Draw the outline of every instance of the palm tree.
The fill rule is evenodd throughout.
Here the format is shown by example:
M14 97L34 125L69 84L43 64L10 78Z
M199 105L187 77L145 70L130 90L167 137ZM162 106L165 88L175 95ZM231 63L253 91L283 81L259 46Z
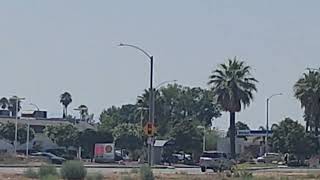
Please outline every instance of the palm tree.
M85 120L85 119L88 115L88 107L85 105L81 105L78 107L80 114L80 118L81 120Z
M17 111L18 113L21 109L21 102L17 96L14 96L8 99L9 103L8 106L9 104L8 108L11 113L11 114L14 118L17 114ZM18 110L17 108L18 106Z
M67 116L67 111L68 105L72 102L72 98L70 93L68 92L64 92L64 93L60 95L60 102L63 106L63 118L66 118Z
M319 113L320 105L320 74L318 71L310 70L309 69L308 73L304 73L302 77L295 83L294 88L295 97L300 101L302 109L303 107L304 109L304 119L306 122L306 132L307 130L308 132L309 128L314 129L316 135L318 135L319 124L320 118L320 111Z
M221 106L222 110L230 113L230 125L229 129L230 133L230 146L232 158L236 158L235 145L235 135L236 131L235 124L235 113L241 111L243 105L244 109L245 108L250 105L253 98L253 92L257 92L256 84L258 81L251 75L250 70L250 66L247 66L244 61L239 61L236 57L233 60L229 58L227 63L219 65L218 69L214 70L209 78L208 85L211 85L213 93L217 101Z
M3 110L7 108L8 108L9 104L9 100L5 97L4 97L0 99L0 105Z

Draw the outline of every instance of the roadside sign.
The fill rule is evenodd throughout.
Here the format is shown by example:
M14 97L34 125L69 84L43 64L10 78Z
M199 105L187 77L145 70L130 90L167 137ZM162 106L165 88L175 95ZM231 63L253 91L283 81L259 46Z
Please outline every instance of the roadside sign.
M150 145L154 144L154 138L150 137L148 137L147 142L147 144L151 144Z
M97 162L113 162L115 157L114 152L114 144L112 143L98 143L96 144L95 145L94 154L96 163Z
M144 126L144 133L149 136L153 136L155 134L156 130L156 129L153 123L149 122Z

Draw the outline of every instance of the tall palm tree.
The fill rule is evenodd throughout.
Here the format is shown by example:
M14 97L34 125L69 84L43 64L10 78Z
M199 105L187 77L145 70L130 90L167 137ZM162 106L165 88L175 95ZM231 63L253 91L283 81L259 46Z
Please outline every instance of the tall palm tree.
M5 97L4 97L0 99L0 105L3 110L7 108L8 108L9 104L9 100Z
M243 105L244 109L245 108L250 105L253 98L253 92L257 92L256 84L258 81L251 75L250 70L250 66L247 66L244 61L241 61L235 57L233 60L229 58L227 63L219 65L218 69L214 70L209 78L208 85L211 85L213 93L217 101L221 106L222 110L229 112L230 116L230 125L229 129L230 133L230 147L232 158L236 158L235 145L235 135L236 131L235 122L235 113L241 111Z
M60 95L60 102L63 106L63 118L66 118L67 116L67 111L68 105L72 102L72 98L70 93L68 92L64 92L64 93Z
M88 107L85 105L81 105L78 107L80 114L80 118L81 120L85 120L88 115L89 115L88 112Z
M294 88L295 97L300 101L302 109L303 107L304 109L304 119L306 122L306 131L308 131L309 127L314 130L316 135L318 135L318 131L320 123L320 111L319 113L320 105L320 74L318 71L310 70L308 72L303 74L303 77L302 77L295 83Z
M11 113L11 114L14 118L17 114L17 111L18 113L21 109L21 101L19 100L17 96L12 96L14 97L9 98L9 104L8 108ZM18 108L18 109L15 108L19 107ZM17 100L18 99L18 102Z

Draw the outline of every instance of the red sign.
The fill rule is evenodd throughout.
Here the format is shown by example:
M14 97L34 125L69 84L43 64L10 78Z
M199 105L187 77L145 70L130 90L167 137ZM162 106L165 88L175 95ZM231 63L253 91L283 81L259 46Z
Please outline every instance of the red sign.
M108 145L105 147L105 152L108 153L112 152L112 146Z

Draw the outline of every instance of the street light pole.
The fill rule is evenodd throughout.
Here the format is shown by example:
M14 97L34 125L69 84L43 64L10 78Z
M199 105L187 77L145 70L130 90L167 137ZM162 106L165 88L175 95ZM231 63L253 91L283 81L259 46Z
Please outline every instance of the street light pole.
M266 103L266 136L265 147L265 151L268 152L268 144L269 128L269 102L271 99L272 98L275 96L279 96L283 94L281 93L277 93L279 94L274 94L267 98Z
M150 61L150 82L149 99L149 123L155 124L154 123L154 107L153 109L154 102L154 98L153 79L153 56L149 55L146 51L137 46L133 45L120 43L119 46L128 47L130 47L138 50L145 54L149 59ZM152 158L153 152L152 154L153 149L153 145L152 141L149 141L148 146L148 165L151 166L152 164L151 160ZM150 138L153 139L153 137Z
M19 103L20 101L26 99L24 98L20 98L16 96L14 97L16 101L16 105L15 109L16 107L15 111L16 109L15 124L15 133L14 148L14 152L16 156L17 153L17 143L18 127L18 113Z
M27 126L27 134L26 149L26 156L28 159L29 155L29 145L30 131L30 123L28 119Z

